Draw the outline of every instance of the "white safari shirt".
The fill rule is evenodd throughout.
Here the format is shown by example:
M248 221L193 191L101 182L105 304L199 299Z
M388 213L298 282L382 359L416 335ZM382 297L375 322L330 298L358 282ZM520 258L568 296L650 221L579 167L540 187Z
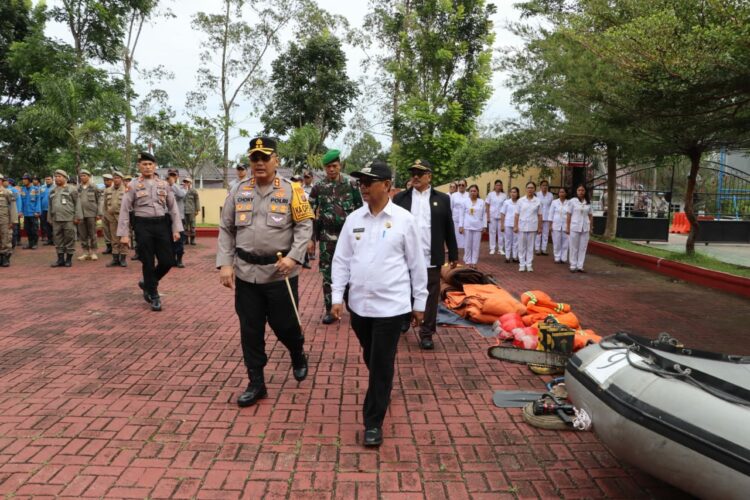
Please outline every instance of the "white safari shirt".
M589 216L593 213L591 204L584 201L582 202L577 197L568 201L566 208L567 211L571 216L570 232L590 232L590 223Z
M517 211L519 215L519 232L535 232L539 229L538 220L538 215L542 213L541 202L539 198L535 197L531 199L525 196L517 201Z
M367 204L348 215L341 231L332 262L332 303L342 304L345 287L349 285L348 308L359 316L379 318L391 317L415 311L424 311L427 298L427 269L415 219L410 212L396 205L390 199L385 208L374 217ZM411 303L412 296L414 300L413 307Z
M567 199L563 201L558 198L552 202L550 209L550 218L552 221L552 229L556 231L564 231L567 223L567 206L569 202Z
M552 221L552 218L550 214L550 207L552 203L554 198L551 192L548 191L545 195L540 191L536 193L536 197L540 200L541 204L542 212L542 221Z

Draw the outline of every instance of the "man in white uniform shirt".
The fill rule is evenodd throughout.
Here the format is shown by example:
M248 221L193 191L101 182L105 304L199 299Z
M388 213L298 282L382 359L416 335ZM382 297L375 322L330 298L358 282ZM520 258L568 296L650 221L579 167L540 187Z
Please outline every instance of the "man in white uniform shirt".
M500 230L500 224L501 210L507 196L503 189L503 182L499 179L494 182L494 190L488 194L485 201L488 208L489 234L489 255L495 254L496 247L499 255L504 255L503 247L504 243L503 233Z
M392 173L386 162L374 161L351 176L358 179L365 204L347 217L339 237L332 263L332 314L336 320L342 317L344 291L349 288L347 306L350 312L352 327L363 350L363 357L369 371L369 381L363 409L365 431L364 446L379 446L382 442L382 427L390 399L393 383L395 358L403 320L410 315L414 326L421 325L427 299L427 271L416 222L411 213L393 203L389 197Z
M427 269L428 283L428 296L423 323L419 329L420 347L426 350L434 350L433 336L436 332L438 307L440 292L440 271L445 261L445 251L448 250L448 259L452 268L456 267L458 259L458 251L452 219L449 196L432 188L432 166L428 161L417 159L409 170L413 188L397 193L393 199L394 203L411 212L415 218Z
M552 220L550 212L550 207L554 199L553 195L549 190L549 184L547 180L542 180L540 184L540 192L536 192L536 197L540 200L542 212L542 221L541 234L538 234L535 239L535 247L537 255L548 255L547 251Z
M452 215L454 226L454 230L458 247L460 249L465 249L465 236L458 231L459 227L458 224L461 214L464 210L463 205L469 199L469 195L466 190L467 184L467 180L463 179L457 182L457 191L451 194L451 203Z

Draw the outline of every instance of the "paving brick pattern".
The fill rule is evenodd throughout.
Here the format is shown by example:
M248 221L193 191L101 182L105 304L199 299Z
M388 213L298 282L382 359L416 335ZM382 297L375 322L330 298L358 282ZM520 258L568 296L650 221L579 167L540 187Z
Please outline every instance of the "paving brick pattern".
M306 271L301 279L302 315L310 352L311 376L301 384L293 380L286 351L271 334L267 339L269 398L252 408L240 409L233 402L246 383L231 292L219 286L213 263L215 241L204 239L187 253L185 270L174 269L161 285L165 311L151 314L136 287L138 268L106 269L103 261L75 263L73 269L49 269L54 250L18 251L10 269L0 269L0 302L3 314L0 332L0 494L8 498L315 498L453 499L472 498L679 498L685 495L615 459L592 433L542 431L523 424L519 410L500 410L490 404L493 389L542 389L542 380L523 367L487 359L486 348L493 343L469 329L441 328L434 352L421 352L412 333L401 338L393 398L385 426L385 444L377 451L361 447L361 408L367 377L356 339L344 323L327 327L319 324L322 301L317 273ZM584 325L608 334L623 328L650 335L666 329L687 342L750 355L748 301L592 258L586 275L572 275L546 258L537 262L534 274L520 274L497 258L484 255L480 264L513 292L541 288L572 304Z

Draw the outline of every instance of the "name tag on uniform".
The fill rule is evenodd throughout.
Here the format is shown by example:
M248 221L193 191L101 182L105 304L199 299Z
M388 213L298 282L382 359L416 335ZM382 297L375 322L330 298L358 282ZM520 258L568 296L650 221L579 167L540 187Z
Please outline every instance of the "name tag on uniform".
M365 232L365 228L354 228L353 231L353 233L363 233Z
M65 205L66 203L67 205L67 200L64 198L61 199L61 204Z
M136 191L136 196L137 198L141 198L147 195L147 192L144 190L140 190Z

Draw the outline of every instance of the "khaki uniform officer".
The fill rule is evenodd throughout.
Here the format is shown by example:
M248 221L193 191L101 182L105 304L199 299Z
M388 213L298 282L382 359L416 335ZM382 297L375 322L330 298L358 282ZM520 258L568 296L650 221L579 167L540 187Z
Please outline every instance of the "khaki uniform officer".
M121 244L119 238L116 237L122 199L125 193L126 189L123 183L123 174L116 171L113 174L113 182L111 186L106 188L102 197L102 209L105 232L111 234L113 237L111 245L112 261L105 267L127 267L127 248Z
M78 258L78 260L99 260L96 251L98 247L96 222L101 214L99 210L101 191L93 184L90 171L84 169L80 171L80 176L81 182L78 188L79 198L83 216L81 224L79 226L79 236L83 253Z
M112 234L110 230L110 226L107 222L106 214L103 206L104 198L103 193L112 186L114 182L114 178L112 174L104 174L102 177L105 188L100 199L100 205L99 212L102 217L102 226L104 239L106 248L101 254L112 254Z
M243 356L250 382L246 390L237 400L239 407L249 406L267 395L263 371L267 362L264 337L265 325L267 320L280 342L290 351L294 376L297 381L305 380L308 371L307 358L303 351L304 339L294 308L298 301L298 264L304 262L307 244L312 234L313 215L302 186L275 175L279 161L274 140L266 137L259 137L251 140L249 152L252 177L237 184L230 191L222 208L216 264L220 270L220 282L228 288L235 287L235 309L239 318ZM283 258L277 259L277 252L283 253Z
M194 247L196 234L195 228L197 215L199 214L201 209L199 193L192 185L192 178L186 178L182 180L183 185L187 192L185 199L185 218L184 216L186 234L189 240L188 244Z
M65 170L55 170L54 175L55 188L50 193L48 216L48 221L53 225L53 236L57 253L57 261L50 267L71 267L73 254L75 250L75 241L76 225L83 219L78 190L73 186L67 184L69 177Z
M12 230L13 224L18 218L17 208L14 194L0 183L0 267L8 267L10 264L10 259L12 251ZM0 175L0 181L4 180L4 176Z
M178 239L183 228L173 193L167 182L156 177L155 172L157 166L155 157L147 152L141 152L138 158L138 167L141 175L130 183L128 190L123 196L116 235L120 238L121 244L128 246L130 242L130 212L133 211L134 229L138 242L138 250L141 263L143 279L139 284L146 301L154 312L162 309L158 289L159 282L175 264L175 258L172 248L172 242ZM153 258L157 260L156 266Z

